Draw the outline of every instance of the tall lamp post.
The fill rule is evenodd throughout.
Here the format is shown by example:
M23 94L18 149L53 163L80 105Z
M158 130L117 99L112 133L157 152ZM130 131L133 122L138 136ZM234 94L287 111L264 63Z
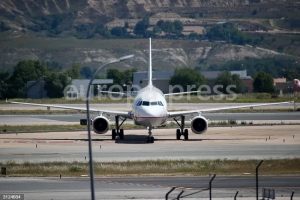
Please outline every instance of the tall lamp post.
M87 118L88 135L89 153L89 162L90 176L91 194L92 200L95 200L95 196L94 179L94 169L93 165L92 148L92 142L91 135L90 120L89 105L90 91L90 87L92 83L96 76L102 68L110 64L119 62L124 61L130 58L134 57L134 55L128 55L117 59L113 59L108 62L101 65L93 75L89 83L86 95L86 100Z
M296 100L297 102L298 94L298 87L299 86L295 85L295 81L293 87L294 91L293 95L294 97L294 108L295 112L297 109ZM298 70L297 72L297 68L295 68L294 71L294 82L297 77L296 77ZM295 64L298 64L297 61L293 63L293 67Z

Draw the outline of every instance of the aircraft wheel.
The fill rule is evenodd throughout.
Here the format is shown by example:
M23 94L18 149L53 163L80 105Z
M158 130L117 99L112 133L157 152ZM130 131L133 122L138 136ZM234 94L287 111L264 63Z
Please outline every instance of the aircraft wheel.
M179 140L180 140L181 134L180 129L177 129L176 132L176 139Z
M152 136L147 136L146 139L146 143L154 143L154 137Z
M152 135L150 138L150 143L154 143L154 137Z
M185 129L184 132L184 139L187 140L188 140L188 129Z
M124 129L120 129L120 134L119 132L120 140L124 140Z
M114 129L112 129L112 140L115 140L116 138L116 130Z

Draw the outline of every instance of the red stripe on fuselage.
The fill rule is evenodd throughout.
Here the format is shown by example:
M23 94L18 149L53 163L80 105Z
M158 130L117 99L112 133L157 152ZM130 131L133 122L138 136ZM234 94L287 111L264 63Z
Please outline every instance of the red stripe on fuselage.
M138 118L165 118L165 116L159 117L148 117L144 116L142 117L135 117Z

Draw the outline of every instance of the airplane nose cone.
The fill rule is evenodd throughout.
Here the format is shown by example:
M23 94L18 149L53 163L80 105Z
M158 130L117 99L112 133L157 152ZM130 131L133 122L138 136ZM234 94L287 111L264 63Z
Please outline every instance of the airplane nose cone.
M159 107L145 107L141 110L143 111L142 114L146 117L157 117L161 115L162 111L163 110Z
M151 126L151 127L160 125L164 120L165 116L163 108L159 106L143 106L145 107L141 107L136 114L137 120L139 124L147 126Z

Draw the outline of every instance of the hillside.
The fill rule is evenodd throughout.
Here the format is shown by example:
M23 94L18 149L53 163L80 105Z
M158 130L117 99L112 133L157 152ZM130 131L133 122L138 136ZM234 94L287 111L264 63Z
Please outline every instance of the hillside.
M159 0L155 1L149 0L125 0L121 1L117 0L57 0L48 1L42 0L0 0L0 21L4 22L10 27L15 30L22 31L31 31L35 32L48 31L55 28L56 32L77 31L80 26L88 26L93 25L100 26L117 19L135 20L147 16L151 17L157 13L177 13L181 19L190 18L190 22L196 24L210 22L210 20L225 20L236 19L249 21L250 18L259 23L263 23L262 19L268 19L264 23L270 27L279 25L280 19L297 18L299 21L299 2L295 0L229 0L225 1L219 0ZM276 21L268 22L269 19L279 20L278 24ZM162 20L165 16L160 16Z
M144 39L116 39L104 40L103 33L115 26L124 26L126 21L129 25L129 29L133 28L138 21L147 16L152 27L160 20L178 20L182 22L187 30L197 27L203 32L208 27L221 22L230 22L258 41L257 45L253 46L247 45L236 45L220 41L216 42L187 40L171 40L153 39L153 64L155 70L168 69L185 66L196 67L200 62L208 64L221 63L230 60L242 60L246 57L261 58L279 56L291 57L299 61L300 49L299 27L300 21L300 3L295 0L229 0L225 1L219 0L114 0L54 0L50 1L40 0L0 0L0 69L9 70L20 60L29 59L37 59L52 62L57 62L68 68L74 61L83 66L95 67L113 57L117 57L129 54L137 55L133 60L117 65L120 69L135 67L141 70L146 69L148 41Z
M19 61L25 59L37 59L50 62L54 61L64 64L67 68L73 63L78 63L82 66L86 66L95 67L111 58L115 58L130 54L134 54L135 58L127 62L116 65L118 69L135 68L142 70L147 70L148 50L148 39L122 40L80 40L72 38L68 39L52 38L29 38L19 37L6 41L0 40L2 44L0 50L0 60L2 67L8 69L12 67ZM186 66L195 67L201 59L216 63L231 60L241 60L247 57L259 58L275 56L283 54L277 52L249 46L231 45L230 44L180 40L168 40L152 39L153 57L153 66L154 70L166 70Z

